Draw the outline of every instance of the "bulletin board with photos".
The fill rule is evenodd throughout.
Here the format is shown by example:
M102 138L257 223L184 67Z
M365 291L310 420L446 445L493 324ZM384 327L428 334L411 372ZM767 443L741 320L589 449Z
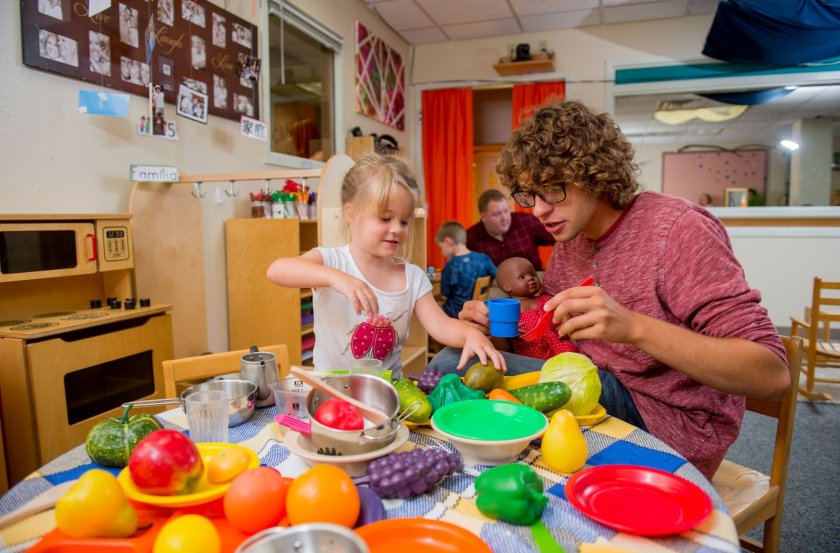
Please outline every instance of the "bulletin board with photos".
M256 26L204 0L111 0L110 7L94 15L89 15L89 6L99 3L91 0L21 0L21 17L23 61L26 65L138 95L149 96L149 83L160 84L166 102L178 105L181 84L205 96L208 113L238 121L242 115L259 118L258 93L259 64ZM149 43L155 43L150 56L147 51Z

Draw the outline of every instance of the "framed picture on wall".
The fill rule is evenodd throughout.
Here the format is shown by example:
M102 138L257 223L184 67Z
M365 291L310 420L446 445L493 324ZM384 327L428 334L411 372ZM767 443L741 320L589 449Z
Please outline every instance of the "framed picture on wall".
M748 194L749 196L748 188L725 188L724 201L724 205L728 207L747 207L748 203Z

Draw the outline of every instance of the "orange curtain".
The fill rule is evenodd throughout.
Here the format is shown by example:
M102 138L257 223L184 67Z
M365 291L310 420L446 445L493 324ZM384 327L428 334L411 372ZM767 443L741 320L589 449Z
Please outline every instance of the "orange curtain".
M557 81L555 82L544 82L517 84L513 85L512 104L512 129L514 130L538 108L543 105L550 102L559 102L565 99L565 81Z
M474 134L473 127L473 95L471 89L447 89L443 90L424 91L422 96L423 166L425 177L426 200L428 204L427 231L427 264L440 269L444 264L444 259L434 241L435 234L443 222L455 219L468 228L472 223L474 174L473 163Z
M545 104L563 101L565 97L565 82L560 80L555 82L544 82L517 84L513 85L512 104L512 130L517 129L523 121L530 117L535 110ZM540 257L544 267L546 267L553 247L539 247ZM523 208L516 204L515 210L521 212L531 212L530 208Z

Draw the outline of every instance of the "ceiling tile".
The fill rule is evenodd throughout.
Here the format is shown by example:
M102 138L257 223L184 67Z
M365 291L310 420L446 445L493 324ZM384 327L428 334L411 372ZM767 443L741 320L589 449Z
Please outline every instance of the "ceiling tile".
M645 20L650 20L674 17L679 17L685 15L688 0L671 0L663 2L655 2L651 3L608 7L603 8L604 19L605 23L618 23Z
M393 29L399 31L407 29L415 29L433 26L434 24L424 12L411 0L387 0L375 4L375 9L379 14L389 25Z
M456 40L493 36L520 34L521 31L516 20L512 18L489 21L451 25L446 25L442 26L445 32L451 39Z
M438 25L444 26L463 23L471 23L484 20L510 18L513 14L505 0L414 0Z
M400 31L400 33L410 44L422 44L442 42L448 41L450 39L437 27L428 27L430 28L419 29L415 29Z
M534 15L547 14L597 8L599 4L597 0L509 0L515 12L518 16L530 16Z
M596 9L586 9L567 12L529 16L524 16L520 17L524 32L534 32L596 25L600 24L600 12Z

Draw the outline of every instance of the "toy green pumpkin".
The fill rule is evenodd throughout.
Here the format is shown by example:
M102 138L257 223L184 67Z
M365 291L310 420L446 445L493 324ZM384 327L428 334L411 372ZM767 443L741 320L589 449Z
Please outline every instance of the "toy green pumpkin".
M149 414L133 415L129 416L129 411L133 405L128 404L120 417L110 418L99 423L90 430L86 439L86 451L91 460L100 465L114 467L125 467L132 451L139 441L152 432L163 428L156 418Z

